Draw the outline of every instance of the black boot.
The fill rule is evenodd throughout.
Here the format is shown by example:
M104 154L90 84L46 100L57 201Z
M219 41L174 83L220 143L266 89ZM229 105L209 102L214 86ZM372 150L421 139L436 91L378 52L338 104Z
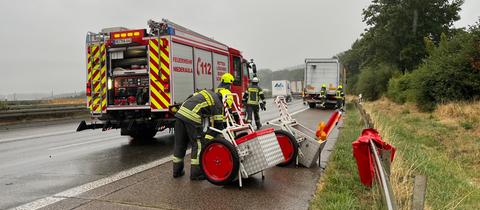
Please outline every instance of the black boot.
M173 163L173 177L176 178L183 176L185 173L183 169L184 167L184 163L182 162L178 162L180 163Z
M256 121L256 124L257 130L260 130L262 126L261 122L260 121Z
M206 178L203 172L203 171L199 165L191 165L190 179L193 180L205 180Z

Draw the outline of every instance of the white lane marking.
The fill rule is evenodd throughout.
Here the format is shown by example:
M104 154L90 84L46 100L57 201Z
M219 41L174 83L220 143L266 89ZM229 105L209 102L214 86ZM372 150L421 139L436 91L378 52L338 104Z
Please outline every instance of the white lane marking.
M46 149L50 151L53 150L63 149L66 148L76 146L87 144L98 142L114 139L118 138L117 136L113 137L111 135L110 137L98 139L96 140L88 141L77 143L65 145L54 147L53 147Z
M30 139L40 138L50 136L61 135L65 134L76 133L76 131L61 131L59 132L54 132L41 134L26 136L16 137L12 138L0 139L0 143L15 141L19 140Z
M299 113L304 111L310 108L307 108L309 107L305 108L299 110L289 114L292 115L292 116ZM281 118L279 117L277 118L276 118L272 120L268 121L268 123L273 123L278 122Z
M280 112L278 111L276 106L272 105L271 109L268 109L267 113L274 112ZM279 117L275 118L271 120L267 120L261 122L263 123L264 122L272 123L271 122L277 121L281 118ZM290 106L295 105L295 108L298 103L299 105L301 101L303 103L302 101L298 100L299 101L290 102L293 104L289 104ZM302 109L301 109L297 111L292 113L291 115L293 115L306 110L307 109L309 108L304 108ZM270 111L273 109L274 110L276 111ZM292 106L291 109L293 109ZM300 108L302 107L301 105ZM273 101L272 102L273 104Z
M142 165L126 170L105 178L72 188L67 190L48 197L39 199L29 203L14 208L12 209L19 210L25 210L29 209L33 210L42 208L66 199L70 197L74 197L78 195L86 192L103 186L133 175L147 170L171 161L171 155L158 160ZM302 109L291 113L291 115L295 115L308 109L307 107ZM190 148L185 155L191 154ZM271 122L279 120L281 118L277 118L269 122Z
M148 163L126 170L120 172L110 176L88 183L72 188L48 197L39 199L29 203L14 208L12 209L19 210L33 210L45 207L68 198L73 197L86 192L100 187L114 182L119 180L133 175L150 169L168 162L171 161L172 157L168 156L152 162ZM192 152L189 149L186 153L186 156Z

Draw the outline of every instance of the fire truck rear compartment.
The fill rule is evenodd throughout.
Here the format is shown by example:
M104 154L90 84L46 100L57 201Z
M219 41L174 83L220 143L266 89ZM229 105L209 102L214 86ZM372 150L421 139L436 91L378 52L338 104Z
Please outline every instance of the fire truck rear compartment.
M109 107L136 106L149 106L149 83L148 66L147 46L133 46L131 47L112 48L110 52L111 70L109 75L112 86L109 90L110 97L108 102Z

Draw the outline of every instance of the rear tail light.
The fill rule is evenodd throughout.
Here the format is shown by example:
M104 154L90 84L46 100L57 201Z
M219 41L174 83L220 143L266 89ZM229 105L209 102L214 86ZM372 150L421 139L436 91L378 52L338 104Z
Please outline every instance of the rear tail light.
M86 84L86 94L87 96L91 96L91 84L92 83L88 82Z

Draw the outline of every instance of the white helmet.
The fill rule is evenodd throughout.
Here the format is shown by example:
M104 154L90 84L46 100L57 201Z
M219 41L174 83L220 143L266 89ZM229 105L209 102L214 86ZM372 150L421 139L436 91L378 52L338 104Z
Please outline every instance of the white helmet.
M253 83L258 83L259 81L260 80L256 77L253 77L251 81Z

